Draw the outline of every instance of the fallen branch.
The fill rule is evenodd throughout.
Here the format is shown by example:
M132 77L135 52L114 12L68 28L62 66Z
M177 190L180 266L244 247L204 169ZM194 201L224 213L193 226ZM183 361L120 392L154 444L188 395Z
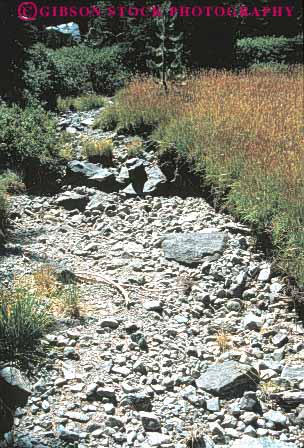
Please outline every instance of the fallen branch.
M113 280L106 276L102 275L93 274L89 275L87 273L83 272L76 272L75 274L78 279L93 282L91 281L106 283L112 286L119 291L124 298L126 305L129 309L130 303L129 296L126 290L119 284L114 282Z

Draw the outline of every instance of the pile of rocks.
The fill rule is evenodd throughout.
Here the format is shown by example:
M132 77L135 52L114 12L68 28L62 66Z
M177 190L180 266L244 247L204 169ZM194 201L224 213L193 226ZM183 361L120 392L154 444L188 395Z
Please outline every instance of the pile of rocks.
M128 293L130 308L118 290L105 283L80 283L83 320L59 319L56 331L45 336L42 342L48 351L48 359L34 372L33 391L28 406L15 413L17 447L135 447L193 448L223 446L238 448L303 448L304 402L304 357L303 328L286 304L283 279L277 275L272 266L254 247L250 229L233 221L229 216L216 213L202 198L156 197L149 195L132 196L122 191L106 193L92 186L69 187L56 197L17 196L13 200L15 230L0 269L0 279L9 283L14 273L25 275L45 263L64 263L70 272L84 272L92 277L105 274Z

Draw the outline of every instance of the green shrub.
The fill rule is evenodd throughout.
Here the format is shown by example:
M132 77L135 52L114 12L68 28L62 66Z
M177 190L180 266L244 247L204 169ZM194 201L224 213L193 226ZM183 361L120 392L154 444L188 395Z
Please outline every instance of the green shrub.
M68 96L72 97L86 93L94 92L98 94L112 95L118 88L122 87L128 75L124 67L124 52L120 46L106 47L102 49L98 49L87 46L83 44L71 47L64 47L54 50L47 48L41 44L35 44L28 52L27 60L25 64L23 77L25 86L25 98L29 101L35 98L41 101L45 101L50 107L54 107L58 96L64 97Z
M278 37L270 36L266 36L262 37L249 37L237 40L236 54L237 64L241 67L247 67L253 64L269 63L284 64L299 64L303 62L303 36L298 36L291 38L282 36Z
M94 94L88 94L80 96L74 98L72 97L63 98L59 97L57 101L57 107L59 111L63 112L71 110L74 111L85 111L103 107L105 103L105 99L101 96Z
M11 290L7 289L0 291L0 362L17 361L25 357L32 357L33 349L39 339L48 328L52 324L53 320L50 312L47 303L39 300L37 296L26 289L19 289Z
M0 107L0 139L1 143L0 150L0 161L3 163L9 161L16 163L25 162L30 159L38 159L42 162L49 160L57 155L58 134L56 130L56 122L53 116L49 113L44 111L42 107L37 105L28 107L23 109L16 105L10 106L3 104Z
M47 173L55 177L58 175L58 153L60 146L61 137L56 129L56 121L54 117L51 113L47 112L40 106L31 106L23 109L16 105L8 106L3 103L0 107L0 164L4 166L22 171L23 177L26 185L31 185L43 182L44 177Z
M14 193L22 191L26 188L20 176L16 173L10 170L7 170L1 174L0 175L0 189L8 192L9 193Z
M118 123L119 118L117 109L115 105L111 105L104 110L98 115L93 124L93 128L96 129L102 129L106 131L110 131L115 129Z

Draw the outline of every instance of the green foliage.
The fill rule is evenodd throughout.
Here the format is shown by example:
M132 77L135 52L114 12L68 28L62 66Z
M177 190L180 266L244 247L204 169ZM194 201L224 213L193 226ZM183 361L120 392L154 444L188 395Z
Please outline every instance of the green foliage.
M56 122L52 114L45 112L41 106L31 106L23 109L16 105L10 106L3 104L0 107L0 159L1 163L9 163L12 165L18 165L29 162L34 159L44 163L55 157L57 153L58 134L56 130Z
M242 67L247 67L253 64L269 63L276 64L299 64L303 62L303 36L300 35L295 37L290 38L282 36L278 37L271 36L257 37L249 37L241 39L237 41L236 56L237 64Z
M65 112L70 110L73 111L86 111L102 107L105 105L105 101L104 97L94 94L88 94L80 96L74 98L72 97L63 98L59 97L57 101L57 107L60 112Z
M23 357L32 357L33 349L39 339L48 328L52 324L53 320L46 302L41 301L37 296L26 289L21 288L19 289L5 289L0 292L0 361L16 361Z
M61 290L59 297L59 307L66 316L76 319L80 317L80 296L78 288L74 285L70 284L66 288Z
M65 97L69 96L73 97L81 94L94 92L98 94L111 95L122 86L128 75L123 65L124 59L124 53L122 49L119 45L101 49L92 48L83 44L71 47L64 47L54 50L47 48L41 44L35 44L28 52L28 56L25 66L23 80L24 78L25 88L24 95L28 102L34 98L47 103L49 107L55 108L57 96Z
M156 47L151 47L152 55L152 59L150 59L148 63L153 72L157 74L160 79L165 90L168 90L167 81L168 79L172 79L181 69L182 64L181 59L183 44L182 42L183 34L176 32L176 25L175 23L177 15L170 16L171 2L166 1L162 6L162 16L155 18L156 30L156 36L158 39L158 43Z

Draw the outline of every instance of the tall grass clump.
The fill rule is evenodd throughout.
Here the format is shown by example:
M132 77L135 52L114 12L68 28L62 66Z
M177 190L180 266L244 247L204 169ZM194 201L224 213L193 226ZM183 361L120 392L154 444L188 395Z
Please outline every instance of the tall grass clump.
M86 111L99 108L104 106L106 100L102 96L95 94L86 94L88 95L83 95L76 97L69 97L65 98L59 97L57 100L57 107L60 112L73 111Z
M45 265L30 274L14 278L12 286L0 289L0 363L12 362L25 364L32 360L41 351L40 338L56 323L56 318L64 316L71 318L80 318L80 298L78 288L74 285L63 285L58 282L55 271L51 266Z
M112 139L103 139L98 140L98 139L87 138L83 140L82 145L83 149L83 153L90 162L95 163L100 163L107 167L112 166L113 164L113 151L114 147Z
M0 362L17 361L23 358L31 358L33 350L39 339L52 323L52 317L46 302L42 301L33 293L30 290L23 288L7 289L0 291Z
M159 143L160 152L175 151L190 162L198 173L203 173L205 181L214 186L224 198L226 206L234 215L260 230L269 232L272 236L282 268L304 283L304 154L302 128L303 75L301 67L296 67L287 73L269 70L235 73L220 71L203 72L183 83L172 85L167 95L163 94L157 84L151 79L140 81L136 80L119 93L113 108L117 125L132 130L147 125L151 130L153 138Z

